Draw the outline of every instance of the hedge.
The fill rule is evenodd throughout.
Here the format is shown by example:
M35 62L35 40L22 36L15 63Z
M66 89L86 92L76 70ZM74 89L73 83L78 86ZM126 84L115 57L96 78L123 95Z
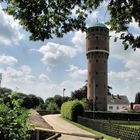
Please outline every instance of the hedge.
M72 121L76 121L77 120L77 116L79 115L83 115L84 110L82 105L80 101L76 100L72 100L74 101L69 101L62 104L61 109L61 113L62 117L63 117Z
M103 133L114 137L119 138L122 140L140 140L140 129L132 128L127 127L116 124L105 122L98 120L89 119L84 117L79 116L78 115L77 120L78 123L87 127Z
M83 113L85 114L83 116L87 118L93 118L94 115L94 119L98 119L111 120L122 120L129 121L127 120L132 121L140 121L140 113L116 113L108 112L96 111L94 112L88 111Z

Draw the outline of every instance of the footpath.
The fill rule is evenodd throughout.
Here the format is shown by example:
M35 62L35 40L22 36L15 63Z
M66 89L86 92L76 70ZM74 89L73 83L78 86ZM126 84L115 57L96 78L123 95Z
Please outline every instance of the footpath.
M76 126L66 121L59 117L61 116L57 114L58 115L54 114L56 115L46 115L42 117L47 121L45 122L48 122L53 128L54 129L60 131L62 131L70 133L79 133L88 135L89 134L94 136L96 135L93 135L93 134L86 131L80 128L79 128ZM93 140L93 138L86 138L74 136L67 135L63 135L59 138L57 139L60 140Z

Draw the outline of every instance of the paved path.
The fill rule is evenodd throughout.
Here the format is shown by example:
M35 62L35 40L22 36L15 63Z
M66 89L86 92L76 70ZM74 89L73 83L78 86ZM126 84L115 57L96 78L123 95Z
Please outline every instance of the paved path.
M70 123L69 123L61 118L60 119L60 115L46 115L42 117L56 130L67 132L74 133L75 133L87 134L94 135L90 133L80 128L79 128L76 126ZM61 140L94 140L90 138L77 137L75 136L63 135L58 139Z

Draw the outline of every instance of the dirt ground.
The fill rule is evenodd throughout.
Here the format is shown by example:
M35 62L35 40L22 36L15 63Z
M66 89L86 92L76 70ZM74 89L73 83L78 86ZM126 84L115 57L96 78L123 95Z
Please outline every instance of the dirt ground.
M41 127L50 129L54 129L53 128L49 123L46 123L48 122L44 120L41 115L34 110L31 110L30 113L31 113L29 119L28 118L28 123L34 126L35 127Z

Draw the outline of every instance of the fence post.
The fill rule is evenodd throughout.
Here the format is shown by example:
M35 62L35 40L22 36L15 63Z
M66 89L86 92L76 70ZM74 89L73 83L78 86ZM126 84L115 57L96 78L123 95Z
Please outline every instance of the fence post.
M36 140L39 140L40 136L39 130L36 130Z

